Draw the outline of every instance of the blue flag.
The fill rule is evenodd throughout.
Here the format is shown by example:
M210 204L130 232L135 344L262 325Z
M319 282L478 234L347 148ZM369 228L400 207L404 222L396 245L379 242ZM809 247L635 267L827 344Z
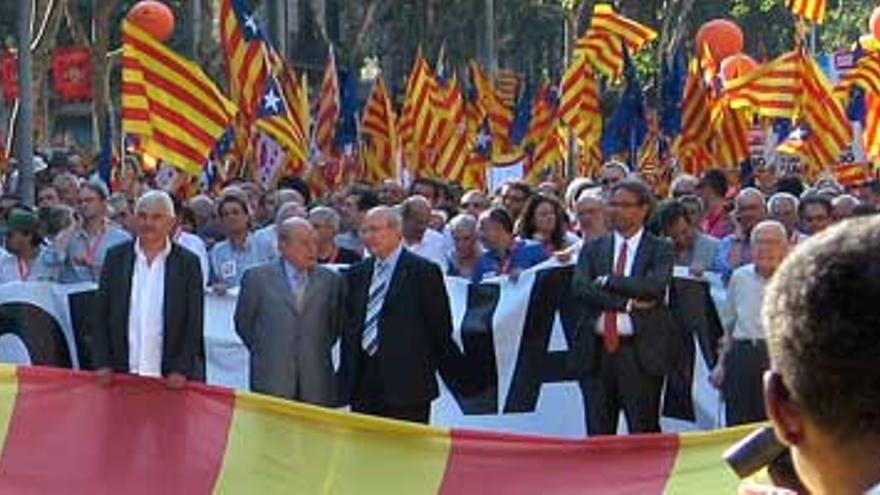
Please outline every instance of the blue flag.
M634 66L625 47L624 48L625 65L624 72L626 83L625 88L616 108L603 127L602 146L603 155L607 157L621 153L627 153L630 169L635 170L639 151L648 131L643 92Z
M511 124L509 131L511 142L515 145L520 145L525 138L528 132L532 118L533 87L531 83L527 82L521 94L515 109L514 119Z
M686 79L686 62L681 43L678 45L670 65L664 57L661 73L661 104L660 127L663 134L668 137L674 137L681 133L682 101Z
M357 78L349 71L344 70L339 72L340 88L340 116L335 139L335 144L336 148L344 152L351 149L350 147L357 144L358 136L358 111L359 109L357 91Z
M864 127L866 116L866 98L865 91L857 85L853 85L850 90L850 98L846 113L849 120L853 122L860 122ZM857 42L856 47L853 53L853 61L856 62L863 56L864 51L859 41Z

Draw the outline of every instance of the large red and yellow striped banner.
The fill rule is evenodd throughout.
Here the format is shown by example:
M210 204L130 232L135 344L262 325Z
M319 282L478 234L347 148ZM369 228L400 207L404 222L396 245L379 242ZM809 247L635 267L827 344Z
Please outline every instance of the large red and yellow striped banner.
M876 95L880 95L880 51L866 51L858 60L855 67L843 76L834 91L836 97L842 100L848 100L850 91L854 85L860 87L866 92L870 92Z
M220 91L197 65L176 53L144 31L124 20L123 29L122 109L122 129L124 133L139 135L142 151L156 158L162 159L192 175L199 173L220 138L231 124L238 109Z
M98 386L91 375L57 369L1 366L0 371L0 492L5 494L74 493L123 493L131 495L161 493L251 493L264 495L277 493L438 494L480 493L517 494L577 494L590 493L643 494L734 493L739 482L720 458L722 451L751 431L752 427L682 435L653 435L570 440L440 429L323 409L243 392L192 384L182 391L168 390L161 381L118 375L110 388Z

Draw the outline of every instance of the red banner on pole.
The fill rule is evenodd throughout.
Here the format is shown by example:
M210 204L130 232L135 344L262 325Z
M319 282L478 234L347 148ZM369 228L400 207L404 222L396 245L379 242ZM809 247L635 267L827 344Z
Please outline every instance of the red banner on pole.
M89 48L81 46L57 48L52 55L52 76L56 93L63 99L69 101L89 100L92 96L92 69Z

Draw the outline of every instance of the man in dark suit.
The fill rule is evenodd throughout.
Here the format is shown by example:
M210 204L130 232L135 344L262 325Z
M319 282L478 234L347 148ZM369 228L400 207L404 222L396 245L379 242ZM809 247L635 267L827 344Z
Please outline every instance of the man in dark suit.
M423 423L428 423L431 401L439 395L435 375L439 368L446 368L461 356L451 337L452 327L450 308L441 270L431 262L407 251L402 244L402 219L394 208L381 206L368 211L361 226L362 239L373 256L351 267L348 273L348 313L350 323L343 339L342 376L353 411L391 418Z
M573 279L574 296L583 303L584 311L574 352L579 364L586 373L587 429L590 435L616 434L619 412L623 411L631 433L658 432L661 390L668 363L667 348L672 329L671 315L665 303L667 288L671 280L674 258L672 244L646 231L644 225L650 209L650 191L643 183L633 180L624 180L613 187L609 201L614 231L596 239L584 247L578 260Z
M344 282L342 276L332 270L318 265L318 234L309 222L300 218L289 218L279 225L277 235L281 258L250 269L244 275L234 317L237 332L250 351L250 381L252 390L279 397L327 406L337 405L337 379L331 359L331 350L341 333L344 320Z
M182 388L188 380L204 381L203 302L203 282L199 260L196 256L169 240L176 221L172 199L163 191L148 191L138 201L135 208L138 233L137 239L112 248L107 254L96 299L95 333L93 337L94 363L100 383L110 384L113 372L165 377L169 388Z

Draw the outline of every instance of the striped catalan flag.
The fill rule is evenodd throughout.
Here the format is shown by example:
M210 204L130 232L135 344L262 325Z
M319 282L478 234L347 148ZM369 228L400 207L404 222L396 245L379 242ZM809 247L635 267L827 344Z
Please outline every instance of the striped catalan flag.
M433 175L434 138L433 133L435 129L435 111L433 104L437 90L437 82L428 62L420 52L417 56L407 82L406 92L399 125L399 133L404 153L407 168L416 175Z
M111 387L98 386L91 374L58 369L0 366L0 493L104 493L149 494L159 485L177 493L207 494L252 493L264 495L306 493L440 495L484 492L503 493L607 493L611 482L616 493L661 494L736 493L740 482L721 458L722 452L757 428L753 425L711 432L604 437L589 439L562 439L433 427L338 411L246 392L191 383L183 390L168 390L162 381L117 374Z
M803 87L802 119L813 132L809 138L822 167L829 167L838 164L842 151L853 141L852 127L842 105L833 95L833 90L830 82L824 74L822 70L812 58L807 58L803 68L802 89Z
M823 22L827 5L827 0L786 0L787 7L795 14L809 21L820 24Z
M733 109L748 108L762 116L772 118L794 118L801 103L802 90L801 85L802 69L806 60L806 55L800 51L792 51L764 64L754 71L727 83L725 92Z
M281 56L278 52L270 47L269 54L272 69L271 74L275 77L279 89L288 107L291 121L298 133L304 137L307 143L310 139L310 116L308 110L308 104L307 85L305 89L305 99L303 93L304 89L296 72ZM306 100L306 112L302 113L300 105Z
M301 127L295 122L294 114L275 76L269 76L266 81L260 108L258 109L255 127L272 137L290 153L292 159L304 164L308 155L309 142Z
M333 154L336 131L340 113L340 90L334 50L331 44L328 54L321 85L316 104L315 137L315 144L318 150L328 157Z
M691 61L682 101L682 131L675 145L675 152L678 156L683 170L692 174L698 174L712 165L712 160L709 145L713 135L711 123L711 114L712 102L696 61Z
M804 166L804 172L807 177L815 177L824 167L816 151L811 131L804 125L800 125L795 129L777 146L776 151L779 153L799 157Z
M738 110L732 109L726 99L722 98L713 105L712 118L712 125L715 135L712 145L713 154L716 162L730 168L735 167L749 158L748 133L750 126L749 113L743 109Z
M645 25L616 13L612 5L605 3L595 4L591 25L583 37L576 41L574 49L574 58L585 56L599 72L615 80L619 79L622 73L624 65L624 44L630 55L634 55L646 45L657 37L657 32Z
M577 57L568 68L562 77L560 91L560 101L558 113L561 120L584 146L589 147L594 143L600 141L602 130L602 119L599 98L599 89L597 76L585 57Z
M478 63L472 59L470 64L472 81L476 89L479 100L487 115L493 142L493 154L503 153L511 148L509 132L514 117L512 107L505 104L494 85Z
M488 115L482 111L482 119L477 126L477 131L474 135L473 143L468 157L462 182L463 187L467 189L477 189L484 190L486 187L486 178L488 171L493 164L493 151L492 134L490 130ZM468 111L469 118L479 113L478 111ZM480 106L475 102L469 102L468 106Z
M123 133L139 136L141 150L150 156L164 160L192 175L198 175L222 136L231 124L237 112L236 106L226 98L197 65L185 59L133 24L123 22L122 127Z
M398 145L396 116L387 90L384 82L381 77L375 81L369 97L365 105L361 132L364 139L363 147L364 169L364 181L373 184L378 184L387 179L396 178L396 161L398 149Z
M835 89L835 94L837 98L844 100L849 98L850 90L853 86L857 86L876 95L880 95L880 51L864 51L853 69L845 74Z
M510 69L500 69L496 77L496 86L498 96L505 106L512 108L516 103L520 88L523 82L523 76L515 71Z
M557 113L558 109L558 99L554 90L545 84L538 92L533 105L531 125L525 138L526 147L533 149L528 171L526 173L526 180L530 182L538 182L538 177L542 176L546 171L564 163L566 156L568 142L566 133L560 124Z
M602 166L604 157L602 150L601 141L598 140L580 148L578 159L578 172L580 177L595 177Z
M865 124L862 137L865 153L869 160L876 162L880 161L880 95L868 93L866 96L866 105Z
M438 150L435 168L436 175L444 180L451 182L461 182L470 149L472 138L468 132L467 117L464 98L461 91L457 76L455 74L450 78L439 84L434 104L438 118L442 125L436 137Z
M268 69L265 39L255 17L243 0L222 0L220 7L220 43L225 59L231 97L239 106L244 114L250 119L258 111Z
M295 173L298 169L301 171L305 169L309 161L311 154L312 139L311 132L311 117L308 79L306 74L300 75L299 90L296 96L297 98L290 102L291 108L294 114L295 121L299 122L302 128L308 144L308 152L306 158L302 163L298 163L294 160L290 161L291 172ZM282 88L284 87L282 82Z

